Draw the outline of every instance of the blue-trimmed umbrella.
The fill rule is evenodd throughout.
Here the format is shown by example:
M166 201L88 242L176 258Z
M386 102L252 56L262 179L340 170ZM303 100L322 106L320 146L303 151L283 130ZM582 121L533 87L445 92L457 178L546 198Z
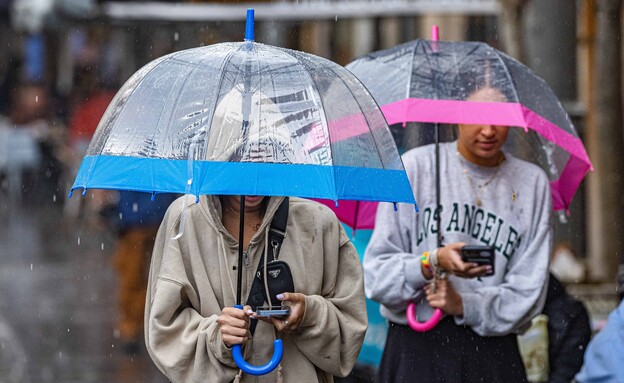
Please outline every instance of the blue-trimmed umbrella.
M250 12L245 42L218 44L176 52L150 62L131 77L118 92L101 120L82 163L72 189L114 189L164 193L233 195L294 196L313 198L400 202L414 204L413 193L389 128L377 104L365 88L351 73L336 63L304 53L253 42L253 12ZM279 362L282 348L280 340L276 340L274 357L266 366L256 367L245 363L238 345L234 347L235 361L245 372L256 375L270 372ZM240 244L236 306L241 304L242 245ZM241 198L241 218L245 199ZM242 223L239 244L243 241Z

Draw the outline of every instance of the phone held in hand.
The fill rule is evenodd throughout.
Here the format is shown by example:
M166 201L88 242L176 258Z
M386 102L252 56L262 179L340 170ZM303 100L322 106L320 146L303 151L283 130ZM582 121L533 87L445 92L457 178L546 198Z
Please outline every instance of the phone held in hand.
M269 307L265 306L263 307L259 307L256 309L256 313L258 317L271 317L276 316L274 317L288 316L290 313L290 307L283 306L275 307Z
M485 265L491 265L491 271L487 272L484 276L489 276L494 274L495 250L493 246L470 245L466 245L461 248L461 257L463 261L467 263L475 263L480 266Z

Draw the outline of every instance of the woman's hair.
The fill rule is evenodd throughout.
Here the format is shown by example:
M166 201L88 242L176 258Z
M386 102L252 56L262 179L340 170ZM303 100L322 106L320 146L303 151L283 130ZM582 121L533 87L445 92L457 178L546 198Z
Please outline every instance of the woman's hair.
M517 99L512 82L508 75L506 66L500 61L491 60L484 63L473 63L473 65L467 65L461 70L456 78L456 82L451 88L453 92L450 99L461 100L466 100L472 95L485 88L497 89L504 99L500 101L513 101Z

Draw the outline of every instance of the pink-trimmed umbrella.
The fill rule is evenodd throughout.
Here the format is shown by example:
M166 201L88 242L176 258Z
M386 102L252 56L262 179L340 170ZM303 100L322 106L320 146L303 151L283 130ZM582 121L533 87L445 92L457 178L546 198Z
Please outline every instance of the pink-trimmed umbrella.
M381 107L389 125L400 124L404 127L410 122L412 146L426 144L455 138L453 129L440 130L440 124L487 124L519 127L511 130L504 149L517 157L536 163L544 169L550 180L554 210L568 211L572 198L586 174L593 168L582 142L565 110L548 84L525 65L484 43L478 42L453 42L437 41L437 30L434 29L434 40L420 39L360 57L346 66L368 89ZM334 209L340 219L350 219L343 222L355 229L373 227L376 208L374 202L363 209L359 202L341 203ZM470 94L485 86L498 88L507 100L498 102L466 101ZM415 331L427 331L435 326L443 314L439 310L425 323L417 322L413 303L407 309L408 322ZM439 173L436 188L439 196ZM433 123L436 129L427 129Z
M554 210L568 210L572 199L585 175L593 168L582 142L567 113L548 84L525 65L482 42L449 42L418 39L386 50L375 52L357 59L347 66L365 85L379 104L389 124L405 124L411 122L453 124L491 124L518 127L522 129L512 129L505 149L518 156L542 166L550 179ZM465 100L469 93L485 85L490 85L502 91L507 98L507 102L477 102ZM421 132L425 135L431 132Z
M568 211L572 199L584 177L593 167L582 142L566 111L548 84L525 65L482 42L452 42L418 39L395 47L365 55L350 63L347 68L359 78L380 105L389 125L415 123L420 131L412 132L411 136L418 144L430 143L434 133L427 129L421 129L426 123L445 124L490 124L519 127L511 130L505 149L518 157L534 162L543 168L550 179L554 211ZM360 204L341 202L335 210L344 223L355 229L369 229L374 227L375 202L363 209ZM487 102L465 101L466 96L486 83L501 90L508 99L504 102Z

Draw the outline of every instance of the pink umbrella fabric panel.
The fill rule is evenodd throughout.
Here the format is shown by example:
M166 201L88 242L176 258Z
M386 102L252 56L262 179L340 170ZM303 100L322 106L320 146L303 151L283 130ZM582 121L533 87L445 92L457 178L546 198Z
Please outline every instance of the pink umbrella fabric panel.
M490 124L519 127L532 130L548 141L552 142L570 154L569 158L558 179L551 181L551 187L554 210L567 210L576 191L585 176L593 167L580 138L571 134L520 103L502 102L470 102L454 100L440 100L409 98L383 106L382 110L389 124L409 122L424 122L456 124Z

